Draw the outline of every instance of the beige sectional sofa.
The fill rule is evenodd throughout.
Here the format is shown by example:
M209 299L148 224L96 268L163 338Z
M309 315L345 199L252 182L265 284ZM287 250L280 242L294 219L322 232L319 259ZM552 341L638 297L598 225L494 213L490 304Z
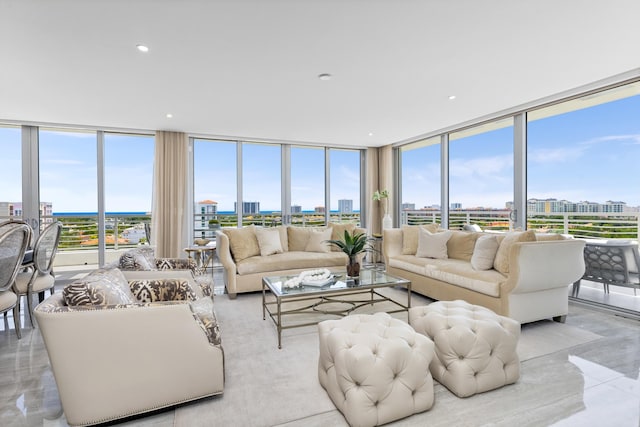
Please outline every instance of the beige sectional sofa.
M585 269L583 255L584 241L551 234L537 234L533 231L501 233L486 233L438 230L436 224L428 226L405 226L400 229L385 230L383 237L383 251L388 272L412 281L412 290L436 300L464 300L470 303L486 307L497 313L524 323L550 318L563 322L568 310L568 286L581 277Z
M226 290L230 298L235 298L238 293L257 291L262 290L262 280L263 276L294 275L308 269L327 268L333 271L344 270L348 260L346 255L327 244L325 240L333 240L343 236L345 230L366 233L365 229L357 228L355 224L330 224L329 226L313 228L309 227L285 226L266 228L251 226L240 228L226 228L216 233L217 254L224 268L224 279Z

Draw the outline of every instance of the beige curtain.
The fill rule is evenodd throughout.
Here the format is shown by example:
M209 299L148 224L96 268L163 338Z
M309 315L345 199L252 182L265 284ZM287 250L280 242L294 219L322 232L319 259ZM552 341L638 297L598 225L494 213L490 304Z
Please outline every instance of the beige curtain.
M156 257L186 257L183 250L189 240L187 235L188 231L187 193L188 175L188 138L186 134L175 132L157 131L155 141L155 153L151 243L156 246Z
M381 219L379 207L379 203L372 201L373 194L378 188L378 148L368 148L366 151L366 162L367 168L366 175L365 192L367 204L365 223L370 233L375 234L381 233Z
M366 193L368 204L366 223L368 228L372 234L378 234L382 232L382 224L383 208L381 203L372 200L373 194L376 190L388 190L390 195L388 202L389 214L393 213L392 208L396 195L393 194L393 147L390 145L385 147L373 148L368 148L366 155L367 172Z

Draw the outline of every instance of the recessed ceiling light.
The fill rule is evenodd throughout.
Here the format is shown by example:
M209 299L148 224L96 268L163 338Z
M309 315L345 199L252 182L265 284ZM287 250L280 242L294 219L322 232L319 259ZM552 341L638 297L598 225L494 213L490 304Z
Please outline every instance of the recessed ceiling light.
M149 50L149 48L147 46L140 44L136 45L136 47L139 51L147 53Z
M373 136L374 135L373 132L369 132L368 135L369 136Z
M174 116L170 113L167 113L166 116L167 118L171 118Z
M452 100L456 99L456 96L455 95L451 95L447 98L450 100Z
M318 77L320 80L325 81L331 80L332 76L331 74L325 73L321 73L323 74L319 74Z

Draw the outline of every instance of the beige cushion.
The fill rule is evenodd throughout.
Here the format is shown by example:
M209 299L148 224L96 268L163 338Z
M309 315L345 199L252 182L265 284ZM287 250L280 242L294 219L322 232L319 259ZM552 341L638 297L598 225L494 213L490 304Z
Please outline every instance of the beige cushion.
M288 238L288 251L305 251L307 243L309 239L309 235L310 229L305 227L291 226L287 228Z
M352 233L355 231L356 227L355 223L330 223L329 225L332 230L331 236L331 240L343 240L345 231ZM340 248L336 247L337 246L332 245L331 250L335 252L341 252Z
M280 236L280 230L273 228L255 228L256 236L260 250L260 256L266 256L284 252L281 241Z
M527 242L536 241L536 235L534 231L531 230L523 232L511 232L506 234L500 243L494 262L494 268L501 273L506 274L509 272L509 258L511 247L517 242Z
M328 228L324 230L310 230L309 237L305 250L305 251L310 252L319 252L323 253L330 252L331 250L329 243L326 242L331 239L332 229Z
M266 257L252 257L239 262L237 265L237 271L239 275L243 275L259 273L264 273L264 275L274 275L269 273L285 270L306 269L325 268L329 267L333 270L344 270L348 260L346 255L342 253L332 252L321 253L315 252L294 252L290 251L280 254L276 254Z
M453 233L450 231L446 231L439 233L431 233L424 229L419 229L419 233L418 246L416 254L417 257L427 258L446 259L448 258L447 249L447 243Z
M492 235L483 235L478 238L475 244L475 247L470 261L472 266L476 270L488 270L493 268L495 258L499 245L496 236Z
M288 247L288 226L286 226L282 225L274 228L278 230L280 237L281 245L284 252L286 252L289 250Z
M232 255L236 262L253 256L260 255L260 248L255 233L256 227L252 225L241 228L226 228L221 231L229 237L229 243Z
M403 246L402 255L415 255L417 251L418 243L418 233L421 228L433 233L441 230L440 225L441 224L433 223L419 226L405 225L401 227L403 235Z
M447 243L447 252L449 258L470 261L475 248L476 241L481 234L473 232L461 231L452 231L451 237Z

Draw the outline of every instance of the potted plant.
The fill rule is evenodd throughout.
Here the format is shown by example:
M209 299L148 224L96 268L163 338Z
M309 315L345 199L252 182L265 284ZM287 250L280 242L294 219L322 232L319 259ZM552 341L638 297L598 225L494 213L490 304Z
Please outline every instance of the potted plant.
M327 243L337 247L348 256L347 272L347 276L352 277L359 277L360 265L358 259L358 255L361 253L373 250L369 243L369 239L365 234L353 232L349 234L349 231L345 230L343 239L335 240L328 240Z
M210 219L208 222L209 228L212 229L219 229L220 227L220 225L219 220L215 219Z

